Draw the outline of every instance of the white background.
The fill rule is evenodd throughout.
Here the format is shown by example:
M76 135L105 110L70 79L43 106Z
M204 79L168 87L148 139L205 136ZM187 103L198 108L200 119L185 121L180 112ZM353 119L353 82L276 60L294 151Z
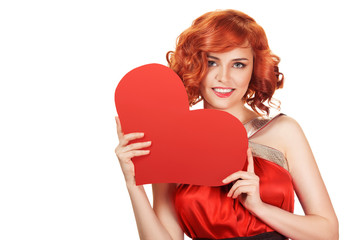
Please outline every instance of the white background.
M300 123L311 145L340 222L340 239L352 239L358 232L356 220L360 214L358 196L359 156L358 152L359 116L357 109L359 90L359 44L358 23L360 19L354 1L242 1L81 1L77 0L49 1L1 1L0 9L0 162L0 239L138 239L136 225L121 170L114 152L117 142L115 117L114 92L120 79L131 69L141 65L154 62L166 64L165 53L174 49L176 37L189 26L194 19L206 12L218 9L234 8L249 14L265 29L272 51L281 57L280 70L285 76L285 86L274 96L282 102L281 111L294 118ZM297 203L296 212L301 214L301 208Z

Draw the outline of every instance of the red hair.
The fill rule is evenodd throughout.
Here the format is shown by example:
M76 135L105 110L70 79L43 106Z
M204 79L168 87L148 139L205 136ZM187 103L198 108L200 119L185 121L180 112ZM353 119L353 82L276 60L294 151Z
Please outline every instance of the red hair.
M270 106L274 105L271 101L275 90L283 86L283 74L279 72L278 65L280 58L272 53L269 48L267 38L262 27L256 23L254 19L239 11L233 10L220 10L206 13L193 21L192 25L182 33L178 37L175 51L169 51L166 56L170 68L174 70L182 80L186 89L190 107L202 100L199 87L202 79L206 76L208 68L207 61L207 52L225 52L241 46L247 43L251 46L254 57L254 64L252 76L249 85L248 89L244 96L244 100L253 110L259 114L258 109L263 112L269 115L269 107L264 104L267 100Z

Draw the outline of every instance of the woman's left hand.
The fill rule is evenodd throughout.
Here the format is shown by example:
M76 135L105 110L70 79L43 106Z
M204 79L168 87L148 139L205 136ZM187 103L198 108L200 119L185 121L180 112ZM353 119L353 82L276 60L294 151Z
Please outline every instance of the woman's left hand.
M254 163L250 147L248 148L247 153L248 164L247 171L239 171L232 174L224 179L222 183L229 183L235 181L227 196L234 198L238 198L242 205L252 212L259 206L263 203L260 197L259 188L259 178L254 172Z

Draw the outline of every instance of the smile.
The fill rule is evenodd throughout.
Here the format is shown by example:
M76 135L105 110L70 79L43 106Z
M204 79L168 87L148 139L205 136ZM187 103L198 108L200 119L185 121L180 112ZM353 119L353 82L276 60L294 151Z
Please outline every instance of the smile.
M222 98L226 98L230 96L235 89L229 88L212 88L212 89L217 96Z

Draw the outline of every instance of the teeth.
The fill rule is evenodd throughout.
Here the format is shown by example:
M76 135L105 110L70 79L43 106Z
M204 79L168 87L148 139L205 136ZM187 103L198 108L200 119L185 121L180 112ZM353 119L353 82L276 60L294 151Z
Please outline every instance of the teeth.
M234 90L235 89L227 89L213 88L216 92L223 93L228 93Z

